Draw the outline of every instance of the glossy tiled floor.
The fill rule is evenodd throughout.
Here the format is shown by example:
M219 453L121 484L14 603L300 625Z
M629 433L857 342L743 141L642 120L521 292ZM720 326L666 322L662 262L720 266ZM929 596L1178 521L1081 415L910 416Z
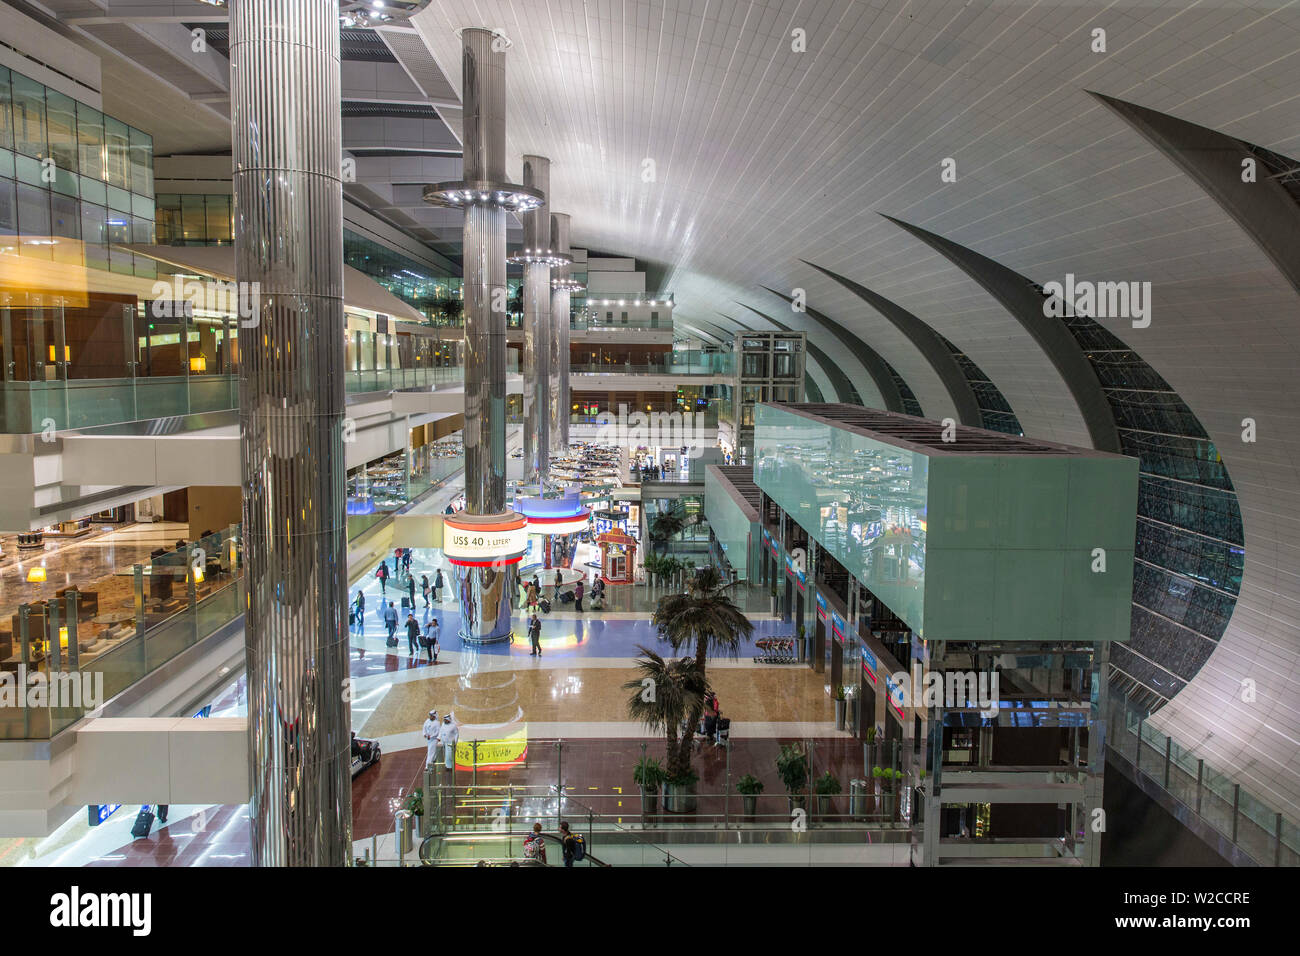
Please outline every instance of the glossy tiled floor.
M42 550L18 551L15 536L7 535L3 537L3 552L0 556L0 621L7 622L20 604L53 596L57 591L74 584L83 590L96 589L100 584L112 587L103 594L102 609L117 608L116 599L131 596L131 578L115 578L115 573L137 563L148 563L151 552L160 547L172 548L177 540L188 535L188 525L161 522L152 524L133 524L120 527L98 526L84 537L48 539ZM42 585L29 584L26 579L29 568L40 565L46 567L47 581Z

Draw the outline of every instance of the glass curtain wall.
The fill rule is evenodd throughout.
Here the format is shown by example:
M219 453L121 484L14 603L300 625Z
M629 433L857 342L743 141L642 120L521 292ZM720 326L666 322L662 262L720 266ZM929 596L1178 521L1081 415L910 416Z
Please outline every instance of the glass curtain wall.
M0 66L0 252L147 277L155 276L155 262L121 247L131 243L152 243L155 219L152 137L15 71Z

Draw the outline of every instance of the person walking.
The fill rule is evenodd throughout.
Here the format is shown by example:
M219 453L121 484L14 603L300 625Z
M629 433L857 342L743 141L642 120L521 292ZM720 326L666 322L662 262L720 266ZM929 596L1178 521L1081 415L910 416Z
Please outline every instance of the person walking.
M546 865L546 854L545 841L540 823L535 823L530 834L526 837L523 847L523 853L526 860L534 860Z
M440 603L440 593L445 585L445 580L443 574L442 569L438 568L436 572L435 579L432 586L433 592L433 599L434 603Z
M398 615L394 603L390 601L384 612L384 620L387 631L387 646L392 647L397 646L397 641L395 637L395 633L398 622Z
M414 615L413 611L410 611L405 625L408 636L408 655L416 659L419 655L420 645L420 627Z
M427 742L426 747L426 770L432 769L438 761L440 754L440 731L441 727L437 710L430 710L422 728L422 733Z
M380 581L381 587L381 597L386 597L386 585L390 572L385 559L380 565L376 572L376 578Z
M534 582L528 585L527 598L528 607L535 613L539 602L539 589L535 580Z
M364 629L364 622L365 600L363 591L358 590L355 601L355 613L357 629L360 631Z
M411 562L411 549L409 548L403 549L401 562L403 571L409 575L409 571Z
M408 601L408 607L413 610L415 606L415 582L413 576L408 573L407 579Z
M429 655L430 663L436 664L438 655L440 648L439 638L440 630L440 624L437 618L434 618L429 621L424 638L424 645Z
M430 605L431 586L427 574L422 575L422 596L424 600L424 604L427 609Z
M583 612L582 604L584 593L584 584L581 578L577 582L574 589L575 607L578 614Z
M559 594L562 581L561 571L556 568L551 600L553 606L558 607L559 601Z
M569 823L566 821L561 821L559 828L559 835L561 839L563 864L566 868L572 868L576 852L575 838L571 832Z
M445 768L450 771L454 769L455 752L459 737L459 730L458 725L455 721L453 713L449 711L443 718L443 723L440 729L439 738L444 754Z
M540 640L541 628L541 621L535 611L529 620L528 627L528 632L531 648L530 656L535 656L540 657L542 653Z

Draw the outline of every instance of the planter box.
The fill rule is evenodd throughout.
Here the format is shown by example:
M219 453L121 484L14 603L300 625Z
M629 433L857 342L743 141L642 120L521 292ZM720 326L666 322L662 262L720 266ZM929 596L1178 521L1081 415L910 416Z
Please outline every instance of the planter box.
M664 783L664 811L670 813L685 813L694 812L697 808L697 782L686 785L680 784Z
M642 815L644 817L654 817L658 812L658 799L659 795L657 789L648 791L644 788L640 788Z

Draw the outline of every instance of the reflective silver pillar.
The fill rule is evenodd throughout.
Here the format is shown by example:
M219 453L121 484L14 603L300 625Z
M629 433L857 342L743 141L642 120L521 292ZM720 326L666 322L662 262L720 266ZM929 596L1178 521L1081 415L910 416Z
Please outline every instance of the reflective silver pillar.
M572 280L572 268L571 263L553 271L551 305L551 328L552 377L550 411L550 429L551 453L559 456L568 454L571 407L570 380L570 330L571 292L577 284ZM550 217L551 227L551 245L558 255L570 256L570 217L566 214L553 213Z
M497 206L474 204L466 206L463 235L465 370L465 424L464 428L466 509L471 514L497 514L505 509L506 469L506 414L507 316L505 310L506 290L506 209Z
M350 714L344 691L349 668L346 618L345 462L343 448L345 326L342 299L342 237L339 6L337 0L232 0L229 13L236 278L259 294L256 317L241 322L239 375L246 610L245 614L253 865L338 866L351 858Z
M465 334L465 455L466 513L477 516L511 515L506 509L506 211L528 212L544 200L537 190L505 181L505 53L510 41L488 29L472 28L462 31L463 181L433 184L422 191L427 202L464 209L463 258ZM454 564L462 620L460 636L468 643L483 643L507 640L511 637L511 599L514 591L515 565L496 563L491 555L473 564Z
M543 256L549 252L551 245L550 220L545 203L523 215L524 259L524 332L523 377L525 483L542 485L549 473L552 354L551 341L551 265ZM523 182L546 195L549 191L550 160L540 156L526 155L523 159Z

